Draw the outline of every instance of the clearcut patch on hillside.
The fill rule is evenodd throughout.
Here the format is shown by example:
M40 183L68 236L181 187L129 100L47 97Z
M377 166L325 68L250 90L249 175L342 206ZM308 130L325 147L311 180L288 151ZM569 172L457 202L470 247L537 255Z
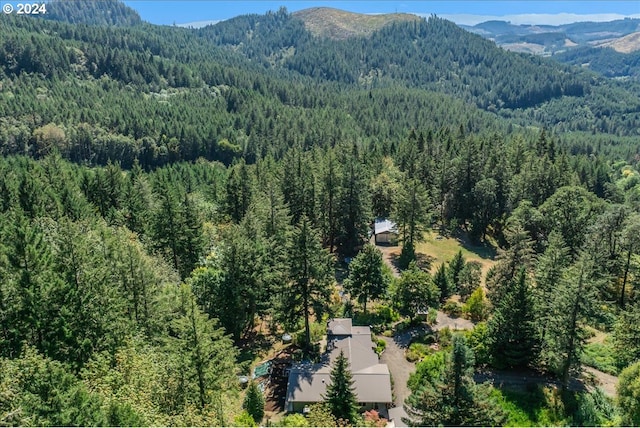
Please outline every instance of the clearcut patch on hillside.
M406 22L417 21L423 19L416 15L403 13L379 14L359 14L326 7L316 7L294 12L293 15L303 21L307 30L317 37L325 37L340 40L358 36L369 36L375 31L393 22Z

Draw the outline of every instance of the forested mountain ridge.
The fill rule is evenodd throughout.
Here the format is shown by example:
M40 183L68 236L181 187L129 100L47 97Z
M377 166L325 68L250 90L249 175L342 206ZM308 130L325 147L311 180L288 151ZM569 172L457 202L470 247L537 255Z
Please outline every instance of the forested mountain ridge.
M27 134L48 123L66 126L64 153L75 159L102 163L117 159L130 166L136 156L143 165L156 165L179 159L192 160L200 156L229 162L240 155L253 159L268 152L278 154L298 140L310 145L351 135L368 142L401 138L415 122L434 129L463 123L468 130L537 126L560 132L570 131L599 132L611 137L597 137L601 151L619 151L624 158L633 159L628 145L616 143L622 135L636 136L640 102L632 87L567 68L560 68L546 60L507 53L439 18L411 23L394 23L368 36L342 41L316 38L306 30L302 21L282 10L262 16L243 16L199 30L143 25L132 28L82 26L3 16L3 41L0 47L4 88L0 110L7 123L4 153L38 152L37 144L25 144ZM77 126L82 123L90 125L91 133L106 142L95 147L80 147ZM575 150L596 149L590 137L576 140ZM309 129L303 138L290 130ZM507 107L521 105L535 105L525 109Z
M108 26L127 26L140 25L142 20L136 11L117 0L102 0L98 1L84 0L52 0L46 3L47 13L41 15L42 18L50 20L65 22L73 24L101 25Z

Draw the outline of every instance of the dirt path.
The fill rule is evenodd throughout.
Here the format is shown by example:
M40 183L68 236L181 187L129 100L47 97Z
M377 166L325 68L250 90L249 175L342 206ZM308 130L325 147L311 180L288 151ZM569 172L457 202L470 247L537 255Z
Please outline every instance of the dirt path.
M593 377L594 382L594 386L599 387L609 396L614 397L616 396L616 386L618 383L618 377L608 374L591 367L583 366L585 373L588 377Z

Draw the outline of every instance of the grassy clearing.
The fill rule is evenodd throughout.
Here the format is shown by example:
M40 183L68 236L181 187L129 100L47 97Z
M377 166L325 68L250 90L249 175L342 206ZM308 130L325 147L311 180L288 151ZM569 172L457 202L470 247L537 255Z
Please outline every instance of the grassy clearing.
M530 426L563 426L567 425L567 419L565 415L564 406L557 392L548 388L534 387L528 391L516 391L508 389L493 389L491 395L503 409L507 413L508 417L505 426L521 427Z
M394 22L407 22L416 21L420 19L414 15L401 13L373 15L353 13L331 8L323 7L302 10L294 13L295 16L303 20L307 29L315 36L322 37L327 37L335 39L344 39L356 36L367 36L387 25Z
M483 283L487 272L495 263L495 250L492 246L484 245L478 246L469 244L467 240L456 237L451 237L439 236L437 232L430 231L425 234L425 241L417 244L416 252L427 256L431 263L431 273L435 273L436 269L441 263L450 261L458 251L462 251L463 255L467 261L476 261L480 263L482 267L482 279Z

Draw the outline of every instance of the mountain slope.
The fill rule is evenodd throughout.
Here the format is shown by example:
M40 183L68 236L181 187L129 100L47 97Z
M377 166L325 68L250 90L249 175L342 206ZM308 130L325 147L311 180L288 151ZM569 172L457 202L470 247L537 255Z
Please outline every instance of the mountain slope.
M626 54L638 51L640 50L640 32L636 32L611 41L606 42L599 45L601 47L609 47L613 49L617 52Z
M415 22L421 20L418 16L410 14L401 14L403 13L370 15L353 13L331 8L321 7L323 8L310 8L293 13L293 16L303 21L307 30L317 37L326 37L338 40L341 40L357 36L369 36L375 31L393 22Z
M52 0L47 3L47 13L41 16L45 19L76 24L98 25L109 26L132 26L141 24L142 20L137 12L118 0Z

